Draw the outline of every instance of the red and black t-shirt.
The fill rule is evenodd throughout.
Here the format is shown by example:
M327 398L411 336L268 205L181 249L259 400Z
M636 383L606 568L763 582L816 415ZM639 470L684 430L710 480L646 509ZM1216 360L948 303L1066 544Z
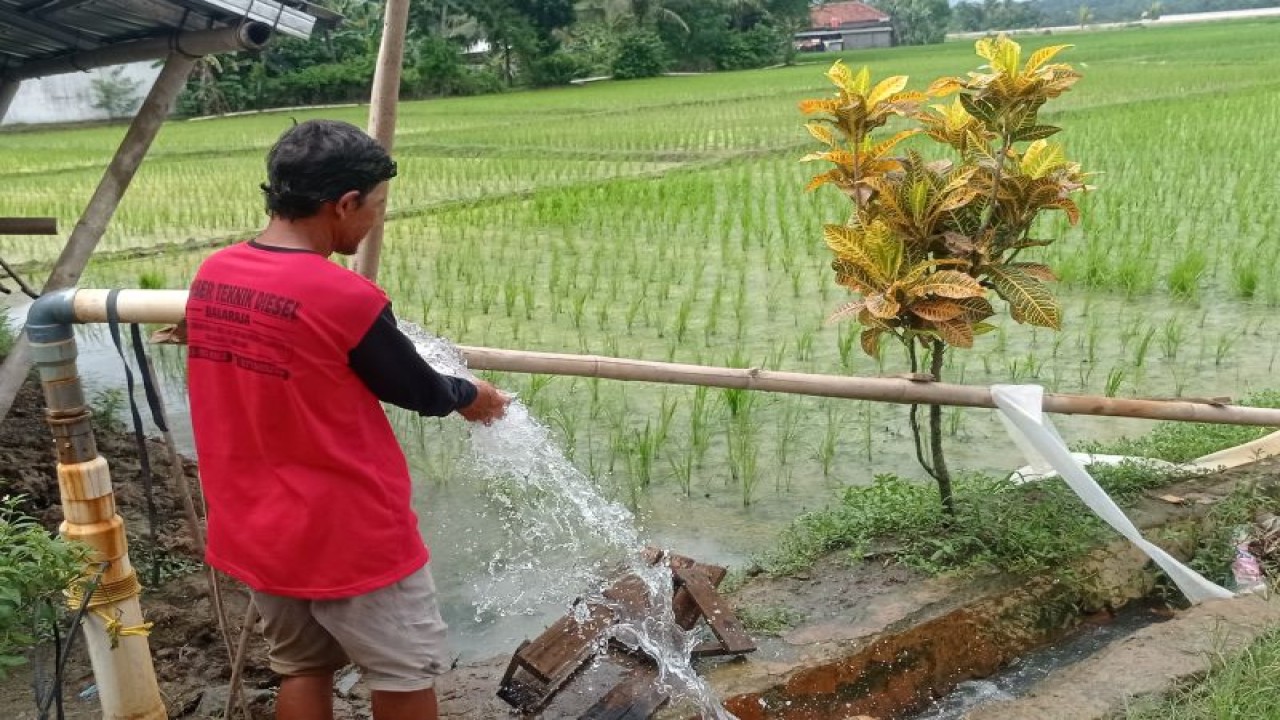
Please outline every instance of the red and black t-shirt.
M475 400L475 387L467 381L435 373L415 352L411 343L397 328L386 294L373 283L315 253L262 246L249 241L219 251L203 262L192 285L187 306L189 392L195 441L208 508L208 563L264 593L317 599L351 597L397 582L429 560L411 505L411 482L406 462L379 399L430 415L444 415Z

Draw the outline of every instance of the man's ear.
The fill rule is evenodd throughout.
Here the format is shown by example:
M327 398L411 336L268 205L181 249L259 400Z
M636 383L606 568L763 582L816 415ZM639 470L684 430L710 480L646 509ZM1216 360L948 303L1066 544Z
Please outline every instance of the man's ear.
M335 212L339 218L343 218L361 208L363 204L363 197L361 192L357 190L352 190L345 193L334 202L334 206Z

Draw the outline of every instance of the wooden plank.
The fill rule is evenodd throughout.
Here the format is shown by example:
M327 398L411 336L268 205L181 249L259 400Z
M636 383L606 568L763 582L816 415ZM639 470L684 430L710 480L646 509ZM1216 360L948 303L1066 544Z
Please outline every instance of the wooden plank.
M587 618L580 623L571 612L555 622L536 639L518 651L515 656L526 669L542 682L551 683L560 679L588 658L594 644L613 621L613 613L607 608L598 605L591 607Z
M700 643L691 649L691 657L696 658L713 657L729 655L734 653L730 653L723 643L718 640L708 640Z
M673 599L673 611L678 625L685 630L691 630L702 617L702 611L688 589L678 583ZM726 569L720 566L696 564L683 571L699 573L706 578L707 583L712 587L718 587L727 573ZM674 573L678 568L673 568Z
M667 695L655 688L656 672L651 669L634 672L634 673L614 687L609 692L582 715L579 720L647 720L668 701Z
M740 620L702 573L691 569L679 569L675 571L676 578L690 594L706 618L715 636L724 646L728 654L740 654L754 651L756 646L746 632Z

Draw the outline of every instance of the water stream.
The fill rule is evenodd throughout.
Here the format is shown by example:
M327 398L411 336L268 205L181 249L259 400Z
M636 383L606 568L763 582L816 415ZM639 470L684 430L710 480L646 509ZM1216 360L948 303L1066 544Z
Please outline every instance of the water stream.
M585 614L590 603L609 603L600 593L619 567L640 577L645 583L652 611L647 617L616 623L603 642L613 639L650 656L659 667L658 683L674 702L689 700L709 719L730 720L735 717L723 709L711 689L691 667L691 651L698 638L677 626L672 606L673 580L664 562L653 566L642 557L644 548L632 512L602 496L595 483L566 458L546 427L533 418L519 398L514 398L504 418L488 426L474 425L470 432L476 469L487 484L488 495L505 519L501 540L476 588L477 619L486 614L532 614L549 602L567 603L580 595L588 601L574 605L573 612ZM453 344L403 320L400 326L423 358L438 371L473 379L460 352Z
M1030 652L989 678L959 683L953 691L919 713L909 716L907 720L961 720L971 711L987 703L1013 699L1027 694L1034 686L1053 672L1084 660L1110 644L1129 636L1144 627L1168 619L1167 613L1160 613L1155 605L1136 603L1123 609L1108 622L1101 624L1087 624L1067 638L1053 645Z

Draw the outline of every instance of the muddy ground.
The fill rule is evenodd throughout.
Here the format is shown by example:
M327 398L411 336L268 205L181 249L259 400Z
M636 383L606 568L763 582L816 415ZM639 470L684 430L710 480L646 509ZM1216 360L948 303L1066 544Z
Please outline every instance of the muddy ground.
M142 600L145 617L155 623L150 642L161 687L172 718L209 717L211 705L221 714L220 694L224 692L230 676L230 664L212 607L205 573L195 571L200 563L172 482L165 451L157 441L150 441L148 449L153 467L159 553L165 577L159 586L151 587L144 576L151 543L147 536L147 506L134 437L120 428L95 428L99 452L109 460L119 509L129 529L130 554L146 587ZM0 425L0 495L24 495L24 510L53 530L62 520L51 437L43 416L43 400L36 382L25 385L8 417ZM36 663L22 667L0 682L0 719L24 720L38 718L32 687L33 677L51 671L52 659L36 655ZM66 717L77 720L97 717L98 704L92 690L93 677L81 642L65 676ZM265 647L255 635L246 664L247 685L251 688L268 689L277 682L265 664ZM224 576L220 580L233 635L238 633L246 605L245 589ZM365 717L362 698L340 702L343 718ZM182 470L192 492L198 493L195 464L187 462ZM260 693L255 716L270 718L268 693Z

